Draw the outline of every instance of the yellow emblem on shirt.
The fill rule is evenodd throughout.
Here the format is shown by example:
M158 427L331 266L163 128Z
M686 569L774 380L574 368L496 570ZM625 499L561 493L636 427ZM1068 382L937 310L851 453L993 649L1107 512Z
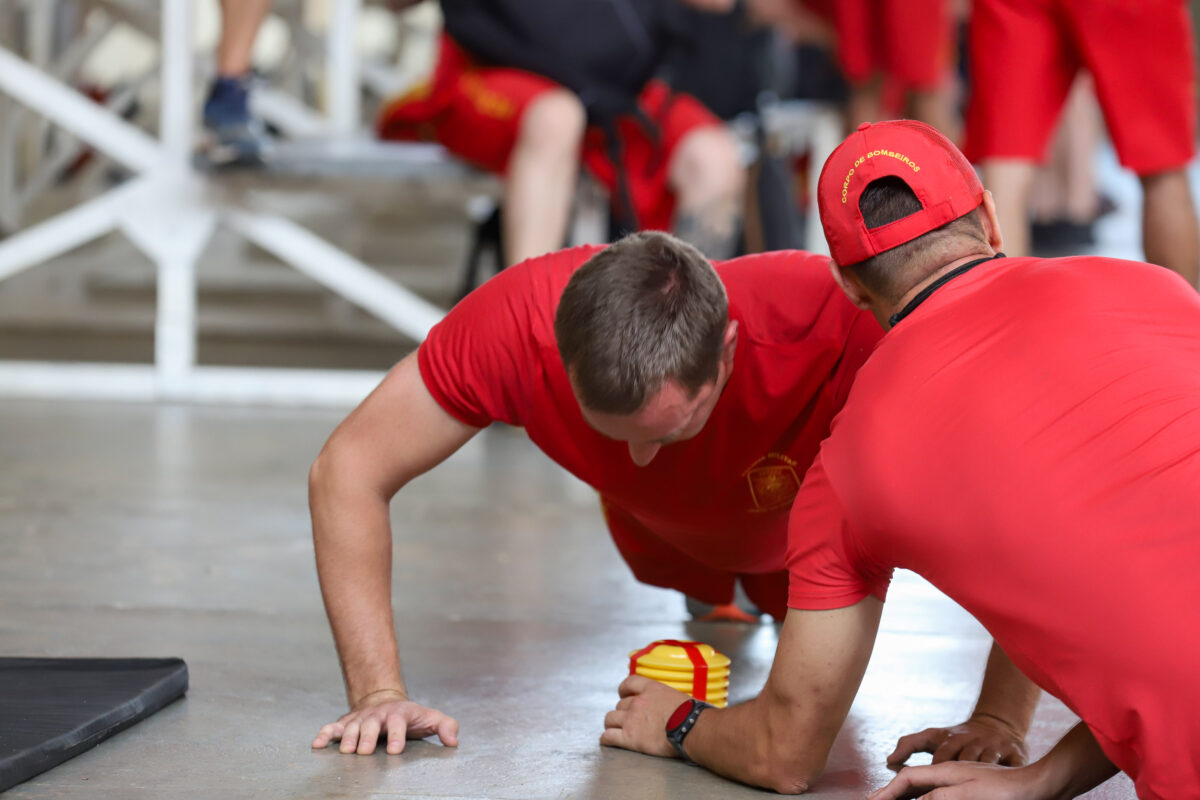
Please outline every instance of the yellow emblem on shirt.
M753 464L743 474L747 479L750 493L754 506L750 511L755 512L773 511L790 506L794 499L800 486L800 480L795 468L797 462L788 456L777 453L769 453Z

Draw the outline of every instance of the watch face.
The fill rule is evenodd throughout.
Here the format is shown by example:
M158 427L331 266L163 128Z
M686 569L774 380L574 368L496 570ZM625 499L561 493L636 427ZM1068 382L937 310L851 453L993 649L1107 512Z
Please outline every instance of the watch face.
M693 700L687 700L682 703L672 714L668 720L666 726L668 730L672 730L680 726L686 719L692 708Z

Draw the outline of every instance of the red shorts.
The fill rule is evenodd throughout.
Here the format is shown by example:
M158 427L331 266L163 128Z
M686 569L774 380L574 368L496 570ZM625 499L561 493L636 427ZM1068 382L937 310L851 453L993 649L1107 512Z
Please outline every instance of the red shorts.
M384 105L377 122L378 134L385 139L437 141L461 159L488 171L503 174L517 139L522 111L539 95L560 86L549 79L519 69L477 66L450 38L443 35L439 60L431 82ZM675 149L685 136L698 128L721 125L721 121L691 96L672 93L664 83L650 82L638 99L642 111L659 126L661 147L631 118L618 120L630 197L640 228L670 229L676 201L669 187L669 164ZM600 128L587 129L580 159L589 172L612 193L616 185L616 172L608 154L606 138Z
M935 89L943 84L953 62L954 42L951 10L948 0L838 0L832 7L832 18L836 33L839 65L850 84L861 84L881 73L908 89Z
M776 572L756 574L741 574L714 569L687 556L657 536L624 510L605 502L602 497L601 504L607 525L619 552L639 581L646 584L675 590L709 604L725 604L733 601L736 580L740 580L748 598L761 610L772 615L778 621L782 621L787 611L788 574L786 569Z
M1113 143L1123 165L1142 175L1181 168L1194 156L1196 134L1195 61L1191 23L1185 0L975 0L970 27L971 93L966 122L966 156L975 162L1004 157L1042 162L1066 96L1079 69L1090 71Z

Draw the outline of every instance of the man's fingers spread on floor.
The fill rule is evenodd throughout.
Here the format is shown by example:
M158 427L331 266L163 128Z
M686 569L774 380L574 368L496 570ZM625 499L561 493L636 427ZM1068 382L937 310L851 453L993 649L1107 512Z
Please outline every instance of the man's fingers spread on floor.
M340 752L344 754L354 753L357 749L360 725L357 721L353 721L345 725L341 738Z
M437 735L444 745L449 746L457 746L459 725L456 719L443 715L437 726Z
M927 729L923 731L907 735L900 738L894 751L886 760L890 764L903 763L915 753L920 752L931 752L943 738L935 735L936 729Z
M615 710L607 713L605 717L604 722L606 729L618 728L622 728L627 712L623 710Z
M381 722L373 717L370 717L364 722L361 729L357 751L361 755L370 755L375 751L381 730Z
M624 697L617 703L616 708L618 710L627 710L632 707L634 701L633 697Z
M333 740L340 739L344 726L339 723L331 723L321 727L317 736L317 740L323 742L318 746L323 747Z
M393 713L388 715L386 720L387 730L387 741L386 750L388 754L396 755L402 753L406 744L407 728L407 721L403 714Z
M968 762L983 761L988 760L984 758L984 744L971 744L962 748L957 755L957 760ZM994 751L989 751L993 758L989 760L994 762L996 756Z
M962 800L971 796L968 794L964 794L967 790L960 786L950 786L948 787L939 787L928 793L920 796L928 800Z
M868 795L868 800L898 800L912 796L910 792L917 787L927 787L932 785L927 776L928 767L906 767L900 771L890 783Z
M939 747L933 753L933 758L932 763L937 764L950 761L957 759L961 759L961 753L965 743L963 737L959 737L951 736Z
M605 730L600 739L601 744L605 746L616 747L628 749L625 732L620 728L609 728Z

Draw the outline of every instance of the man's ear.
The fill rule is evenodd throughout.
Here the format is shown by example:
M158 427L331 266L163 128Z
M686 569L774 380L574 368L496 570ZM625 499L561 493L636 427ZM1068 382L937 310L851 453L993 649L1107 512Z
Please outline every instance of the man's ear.
M1003 248L1003 239L992 193L988 190L984 190L983 199L981 207L985 233L988 237L988 243L995 252L1001 252Z
M860 309L871 310L869 295L862 283L851 272L842 270L833 259L829 259L829 266L831 274L835 282L854 305Z
M737 334L738 324L737 320L730 320L725 327L722 354L722 358L731 361L735 354L737 342Z

